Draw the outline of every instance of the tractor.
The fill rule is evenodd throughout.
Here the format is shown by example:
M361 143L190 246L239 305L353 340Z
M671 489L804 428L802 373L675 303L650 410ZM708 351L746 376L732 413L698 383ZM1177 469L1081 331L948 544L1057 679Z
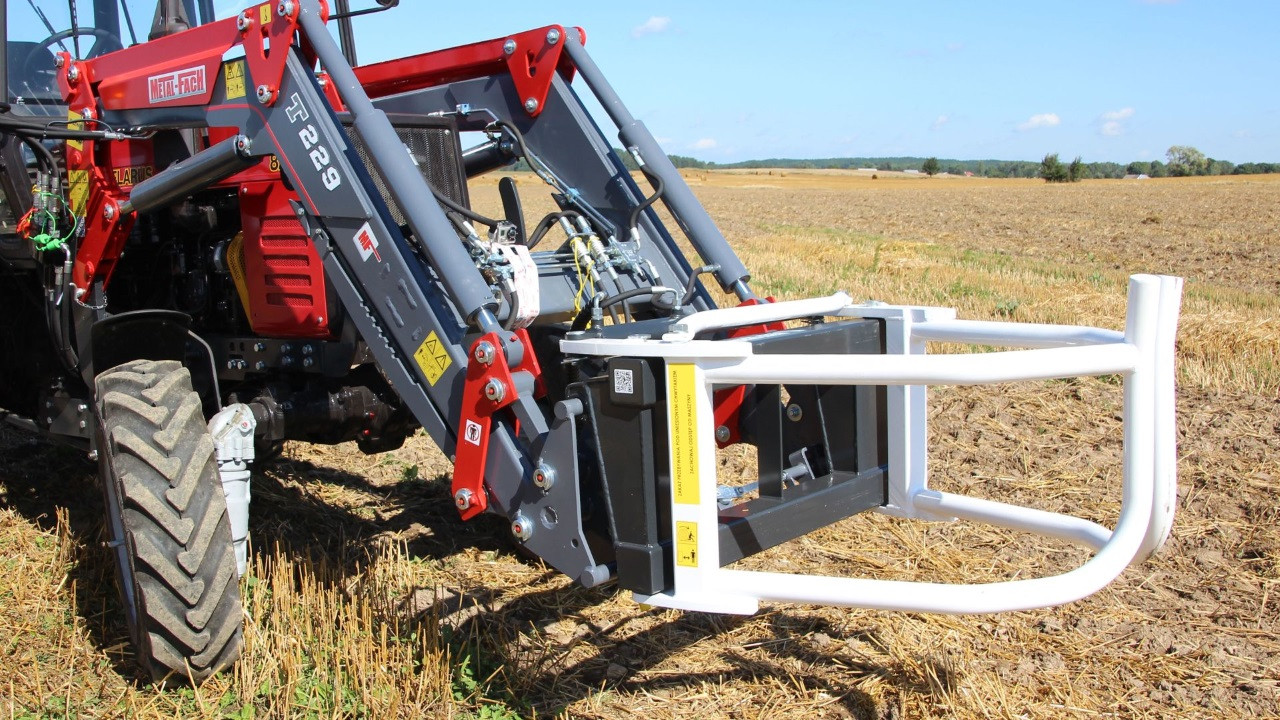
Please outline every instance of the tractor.
M0 117L0 415L6 423L79 449L97 461L120 596L138 660L151 676L202 679L235 663L242 641L239 575L245 573L252 471L289 441L354 444L364 453L388 452L423 430L453 462L450 495L462 520L497 514L521 548L588 588L613 584L652 606L749 614L763 602L795 602L947 613L983 613L1054 605L1089 595L1162 546L1175 513L1173 346L1182 280L1134 275L1125 330L958 320L950 309L854 302L845 294L776 302L753 292L750 273L645 125L631 114L587 51L582 28L554 25L382 62L358 64L352 19L364 13L406 11L387 0L352 10L348 0L276 0L217 15L212 0L69 0L7 0ZM1124 378L1124 502L1115 526L930 488L927 470L927 386L1038 380L1105 373ZM922 520L969 520L1070 540L1094 551L1080 567L1060 575L983 584L934 585L742 569L736 562L866 510ZM760 478L744 486L717 481L717 450L736 443L754 447ZM468 188L488 173L499 173L500 214L474 209ZM928 353L930 343L971 344L984 352ZM518 165L537 180L520 186L502 172ZM531 192L552 211L526 218ZM603 110L597 118L582 101L590 94Z

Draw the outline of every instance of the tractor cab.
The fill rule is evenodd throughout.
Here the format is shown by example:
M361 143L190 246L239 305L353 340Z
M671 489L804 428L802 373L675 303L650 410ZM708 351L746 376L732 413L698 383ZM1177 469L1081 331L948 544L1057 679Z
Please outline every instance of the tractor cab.
M58 52L66 52L76 59L90 59L214 19L212 0L189 0L156 3L152 0L87 0L69 3L44 0L6 2L4 67L0 77L5 82L6 100L19 114L40 115L62 115L66 111L56 81Z

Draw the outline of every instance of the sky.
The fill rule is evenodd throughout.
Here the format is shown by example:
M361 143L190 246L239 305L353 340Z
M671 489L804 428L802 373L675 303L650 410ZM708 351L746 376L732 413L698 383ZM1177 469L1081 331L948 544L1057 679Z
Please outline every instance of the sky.
M402 0L397 9L355 20L359 60L364 63L492 38L554 23L584 27L589 51L632 112L644 121L668 152L720 163L773 157L910 156L967 159L1038 160L1050 152L1091 162L1163 159L1171 145L1193 145L1211 157L1236 162L1280 160L1280 2L1247 0L1026 0L1022 2L710 1L610 2L606 0L493 0L481 4ZM253 3L215 0L220 14ZM25 3L10 0L10 19ZM355 7L371 6L371 0L352 0Z

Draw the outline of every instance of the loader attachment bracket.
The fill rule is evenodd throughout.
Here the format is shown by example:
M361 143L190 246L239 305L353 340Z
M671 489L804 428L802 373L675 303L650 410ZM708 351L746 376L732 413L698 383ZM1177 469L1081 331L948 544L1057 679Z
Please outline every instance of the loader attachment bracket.
M660 590L634 592L638 602L695 611L753 613L764 600L959 614L1028 609L1070 602L1089 595L1161 547L1170 532L1176 494L1173 346L1182 286L1180 277L1132 276L1125 333L1069 326L961 321L949 309L850 304L847 295L702 312L686 317L659 341L648 337L613 338L572 336L561 342L564 352L581 356L630 357L666 365L666 442L652 442L660 475L657 541L671 559ZM1123 503L1114 529L1074 516L930 489L927 472L926 386L933 384L971 385L1111 374L1124 377ZM754 571L725 567L733 561L866 508L905 519L976 521L1077 543L1095 552L1082 566L1059 575L982 584L944 584ZM867 411L886 420L887 443L854 443L853 454L830 452L847 444L828 436L846 422L823 422L824 446L814 456L786 452L811 440L768 433L769 419L755 420L761 477L757 499L720 508L713 393L717 386L755 385L759 394L766 386L878 389L885 394L885 412ZM839 318L832 326L871 321L883 323L883 353L864 354L852 345L841 347L838 334L808 338L801 348L769 348L770 334L783 337L798 330L722 340L706 339L731 329L784 320L817 320L822 317ZM1024 349L966 354L926 355L927 340ZM783 483L768 487L779 467L765 467L768 455L796 463L782 469ZM792 394L785 423L811 413ZM757 402L754 414L777 418L778 401ZM868 449L887 460L887 477L868 465ZM619 583L635 590L619 563Z

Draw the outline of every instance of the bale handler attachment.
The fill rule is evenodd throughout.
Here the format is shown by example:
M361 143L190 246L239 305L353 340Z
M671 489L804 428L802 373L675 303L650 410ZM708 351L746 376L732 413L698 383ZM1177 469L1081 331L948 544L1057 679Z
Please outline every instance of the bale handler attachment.
M178 371L214 431L197 445L215 462L228 503L209 511L230 521L217 543L235 543L242 569L250 464L287 440L357 443L365 453L393 449L420 426L454 463L450 493L462 519L499 514L522 546L588 588L615 582L644 603L693 610L750 614L762 600L955 613L991 612L1066 603L1092 593L1164 543L1174 512L1173 346L1182 281L1168 277L1132 277L1126 330L961 321L946 309L852 303L845 295L773 303L754 294L750 274L645 126L630 114L586 51L584 31L559 25L371 65L354 64L348 13L339 45L330 34L324 0L284 0L215 19L207 2L193 19L162 3L153 40L83 59L53 48L53 40L23 46L25 69L41 50L50 69L30 77L0 127L11 146L56 142L57 160L32 168L41 198L68 196L31 222L77 228L57 243L17 230L1 247L14 270L2 280L43 286L52 362L30 399L52 411L31 413L25 425L100 453L129 620L144 661L158 676L191 663L198 678L231 662L239 641L196 625L204 601L183 587L225 581L227 572L186 567L185 584L154 564L150 533L178 522L203 527L168 491L142 501L117 469L142 456L111 414L132 406L111 387L151 387ZM1083 519L932 490L927 480L926 388L1102 374L1124 377L1123 508L1113 530ZM920 520L973 520L1077 542L1095 553L1082 567L1060 576L980 585L937 585L740 571L732 563L867 510ZM536 189L501 180L502 217L488 217L471 206L468 181L520 161L536 173ZM716 482L716 449L738 443L755 446L760 479L744 488ZM948 355L925 354L930 340L1020 349ZM654 210L661 201L699 258L695 268ZM576 92L592 93L614 127L602 133ZM533 223L523 211L538 188L556 207ZM613 149L614 134L651 189L642 190ZM704 277L739 304L718 309ZM39 117L51 106L70 121L65 130ZM2 401L20 412L25 394L10 391ZM161 600L187 616L149 612Z

